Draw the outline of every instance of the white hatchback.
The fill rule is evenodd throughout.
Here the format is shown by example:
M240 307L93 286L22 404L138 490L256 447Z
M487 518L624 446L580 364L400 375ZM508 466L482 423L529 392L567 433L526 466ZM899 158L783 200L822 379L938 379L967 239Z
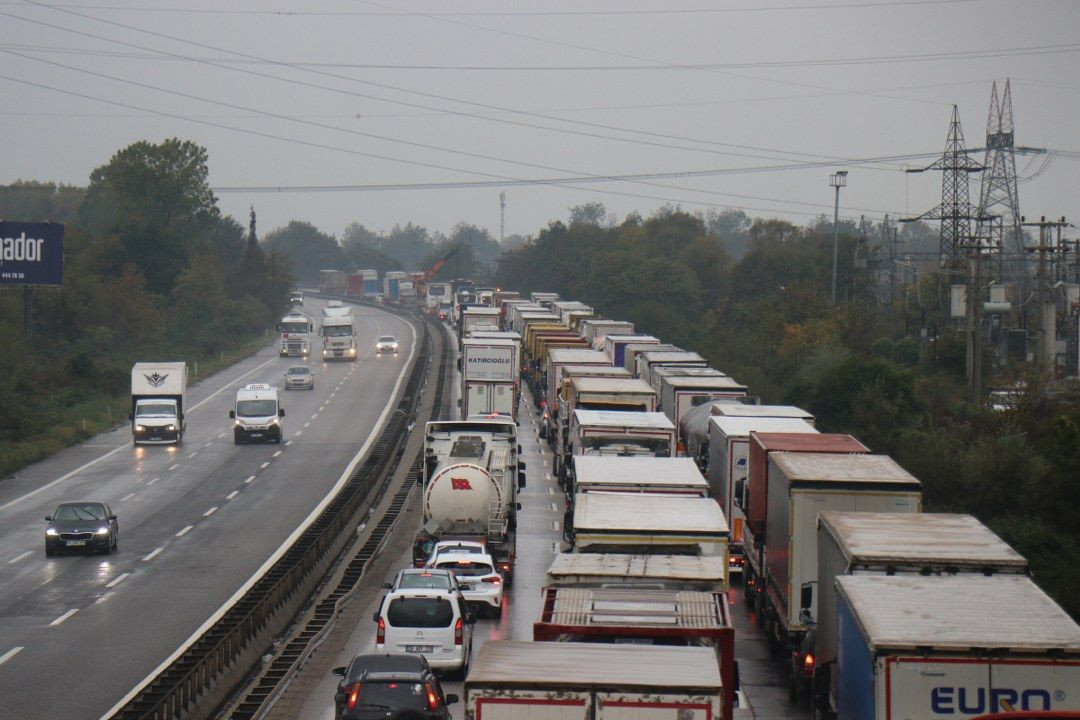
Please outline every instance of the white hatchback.
M473 615L467 609L464 598L459 593L422 588L397 589L384 597L379 611L372 617L376 624L376 651L424 655L432 669L451 673L464 679L471 655Z
M455 552L448 550L438 554L432 565L433 569L448 570L456 576L462 595L467 603L475 605L497 618L501 613L504 580L497 570L493 559L490 555L467 552Z

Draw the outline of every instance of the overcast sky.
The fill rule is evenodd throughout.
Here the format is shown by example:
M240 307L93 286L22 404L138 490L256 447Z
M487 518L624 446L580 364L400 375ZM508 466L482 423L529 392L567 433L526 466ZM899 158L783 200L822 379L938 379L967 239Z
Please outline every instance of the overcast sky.
M532 2L380 0L0 0L0 183L24 178L84 185L91 170L128 143L176 136L193 140L209 150L211 179L224 210L243 221L254 203L262 232L297 218L338 235L353 220L380 231L410 221L444 232L463 219L499 233L499 192L506 191L506 233L532 234L575 204L598 200L619 217L676 202L688 210L742 206L749 214L805 222L817 213L832 213L831 170L851 170L840 200L842 215L918 214L939 202L941 174L907 175L901 169L930 163L929 156L862 163L854 161L941 152L953 103L958 104L968 147L983 147L991 81L1011 77L1017 144L1073 153L1052 159L1017 156L1021 176L1039 175L1019 186L1023 213L1079 218L1080 137L1080 1L1066 0L538 0ZM598 183L318 192L235 192L227 188L444 184L707 171L721 174Z

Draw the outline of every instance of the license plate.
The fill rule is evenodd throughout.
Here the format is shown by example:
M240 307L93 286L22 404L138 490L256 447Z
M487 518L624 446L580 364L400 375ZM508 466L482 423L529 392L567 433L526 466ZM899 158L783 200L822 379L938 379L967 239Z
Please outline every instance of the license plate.
M86 540L71 540L66 542L66 546L71 547L82 546L86 546Z
M251 434L250 432L250 437L255 438L263 437L261 436L264 435L260 432L252 432Z
M413 653L430 653L434 651L434 646L430 645L406 645L406 652Z

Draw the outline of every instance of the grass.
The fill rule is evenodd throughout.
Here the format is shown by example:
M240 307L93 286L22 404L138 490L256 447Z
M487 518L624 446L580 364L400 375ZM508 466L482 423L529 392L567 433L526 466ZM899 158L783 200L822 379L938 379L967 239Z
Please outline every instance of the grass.
M0 478L5 478L30 465L45 459L65 448L75 445L105 431L128 424L127 417L130 411L130 394L112 395L99 393L89 399L71 406L59 414L46 432L33 439L0 444ZM267 345L269 336L260 335L244 341L234 348L221 352L216 356L189 361L189 382L193 384L253 354ZM47 394L41 398L41 407L52 407L52 399ZM193 373L197 362L198 376Z

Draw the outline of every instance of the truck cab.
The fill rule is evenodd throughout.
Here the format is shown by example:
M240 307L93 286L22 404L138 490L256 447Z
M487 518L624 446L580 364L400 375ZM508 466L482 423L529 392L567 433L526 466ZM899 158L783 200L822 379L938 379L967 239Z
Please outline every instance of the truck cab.
M274 442L278 444L282 443L284 410L281 406L277 388L266 384L249 384L237 391L235 406L229 413L229 417L234 420L234 444L240 444L246 441Z
M323 342L322 356L323 360L338 359L353 361L357 360L357 348L354 322L350 314L323 317L321 331Z
M311 353L311 341L310 334L313 329L312 320L298 311L294 311L280 320L277 326L279 334L279 357L291 356L306 357Z
M184 414L187 382L186 364L182 362L162 363L137 363L133 366L131 376L131 410L130 416L134 444L181 444L186 425Z

